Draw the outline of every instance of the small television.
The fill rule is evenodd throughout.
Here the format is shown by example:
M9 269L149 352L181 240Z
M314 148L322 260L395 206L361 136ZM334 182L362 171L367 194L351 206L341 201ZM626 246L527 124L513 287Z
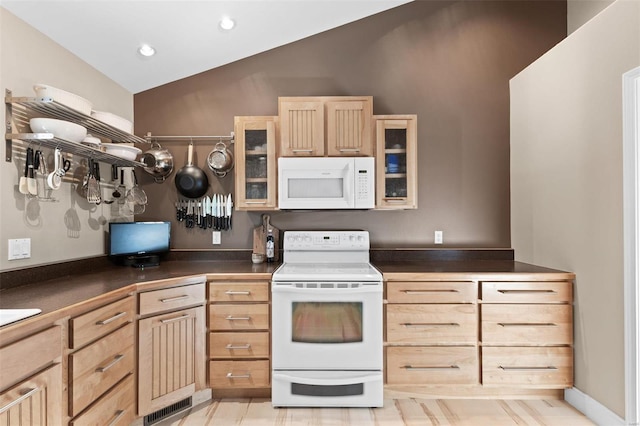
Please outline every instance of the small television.
M161 255L169 251L170 247L170 238L171 222L109 222L109 245L108 249L109 257L118 263L130 266L143 268L149 266L155 266L159 265Z

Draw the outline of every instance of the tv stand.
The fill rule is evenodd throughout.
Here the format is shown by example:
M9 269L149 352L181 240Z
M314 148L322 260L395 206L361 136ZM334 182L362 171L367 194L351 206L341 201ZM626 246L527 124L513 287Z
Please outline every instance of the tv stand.
M125 266L129 266L143 269L146 267L159 266L160 262L160 255L142 255L140 256L128 256L124 258L123 263Z

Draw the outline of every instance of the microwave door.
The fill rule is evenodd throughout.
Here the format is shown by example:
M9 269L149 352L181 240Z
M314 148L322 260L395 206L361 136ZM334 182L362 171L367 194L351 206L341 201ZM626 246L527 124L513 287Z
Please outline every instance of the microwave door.
M320 169L311 167L306 169L281 169L282 184L280 189L281 201L281 208L302 209L340 209L353 208L353 181L352 164L344 163L340 167L324 168Z

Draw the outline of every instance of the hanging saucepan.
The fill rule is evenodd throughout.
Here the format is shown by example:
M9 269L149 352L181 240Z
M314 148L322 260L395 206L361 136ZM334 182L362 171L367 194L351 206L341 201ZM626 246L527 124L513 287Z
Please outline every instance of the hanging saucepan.
M141 160L145 165L144 170L153 176L156 183L160 183L164 182L165 178L172 173L174 165L173 156L168 150L162 148L160 144L156 142L153 142L150 149L142 155Z
M187 198L200 198L207 192L209 184L207 176L203 170L192 164L193 150L193 142L190 142L188 150L188 163L180 169L176 174L175 179L175 184L177 189L180 194Z
M219 177L224 177L233 167L234 163L233 156L231 152L226 146L224 142L218 142L208 156L207 161L209 168Z

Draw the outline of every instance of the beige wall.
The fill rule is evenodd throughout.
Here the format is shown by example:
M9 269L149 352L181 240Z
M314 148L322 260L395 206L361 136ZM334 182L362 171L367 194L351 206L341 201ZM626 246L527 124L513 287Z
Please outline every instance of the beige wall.
M618 0L511 80L511 234L517 260L573 271L577 274L575 289L575 386L620 416L624 417L624 385L622 189L622 74L640 65L640 1Z
M616 0L567 0L567 33L570 34L579 28Z
M566 36L566 9L564 3L531 1L476 2L454 1L432 2L418 1L252 57L135 95L136 134L144 134L148 131L158 135L228 135L232 129L234 115L277 115L277 96L348 95L373 95L374 114L418 114L418 211L310 212L272 212L272 224L281 229L367 229L374 247L433 247L434 230L444 230L444 247L510 247L509 200L509 79ZM197 229L185 230L182 224L174 223L173 243L176 248L209 249L251 249L252 228L260 224L260 213L237 212L234 216L234 231L222 233L222 246L212 246L210 232ZM177 197L173 178L158 186L145 175L144 187L150 195L150 204L141 218L171 220L175 217L174 203ZM233 191L233 173L219 180L208 170L212 193ZM177 168L185 164L185 142L164 144L175 156ZM196 143L197 161L202 168L214 143Z
M13 162L0 162L0 255L0 270L8 270L104 254L104 222L112 217L110 208L103 204L93 209L75 193L75 185L68 180L53 195L59 202L46 202L28 198L19 193L16 186L24 166L24 144L15 142ZM95 109L112 112L131 119L133 115L133 95L0 6L0 88L12 90L14 96L35 96L32 87L35 83L45 83L75 93L92 101ZM31 259L7 261L7 240L14 238L31 238ZM80 227L78 232L68 230L64 220L77 217ZM73 163L71 172L75 174L82 172L76 157ZM108 177L108 169L105 164L102 169ZM44 149L46 155L52 150ZM5 113L2 107L3 123Z

